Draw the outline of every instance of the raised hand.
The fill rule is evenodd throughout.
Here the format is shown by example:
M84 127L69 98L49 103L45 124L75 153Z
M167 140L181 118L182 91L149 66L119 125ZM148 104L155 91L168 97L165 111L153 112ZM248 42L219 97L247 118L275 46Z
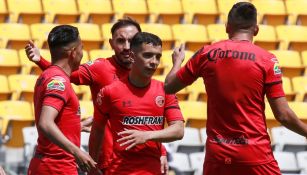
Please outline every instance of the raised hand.
M35 62L39 62L40 60L40 54L39 50L32 40L29 40L28 44L26 45L25 50L27 56L29 60Z

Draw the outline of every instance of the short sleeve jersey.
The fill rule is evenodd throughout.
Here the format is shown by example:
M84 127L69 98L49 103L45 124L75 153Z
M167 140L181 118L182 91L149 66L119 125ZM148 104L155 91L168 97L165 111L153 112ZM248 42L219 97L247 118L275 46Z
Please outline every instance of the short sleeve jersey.
M67 138L78 147L80 146L80 134L81 130L80 123L80 111L78 99L70 83L70 79L67 75L60 67L52 65L41 74L36 83L35 88L34 96L35 114L35 121L37 126L40 118L42 106L50 106L56 109L59 113L55 120L56 125ZM39 135L38 140L38 145L36 151L36 153L52 159L52 164L62 165L63 169L71 167L76 168L76 165L74 157L58 146L50 141L39 129L38 132Z
M113 139L114 143L113 147L114 155L108 171L112 174L148 174L160 174L161 143L152 141L148 141L144 144L138 145L127 151L124 146L120 146L118 142L116 142L120 137L117 133L126 129L132 129L148 131L163 129L165 120L168 122L179 120L182 122L183 118L175 95L168 95L164 93L163 83L155 80L152 80L150 84L142 89L134 86L129 82L128 77L126 77L102 89L98 95L97 101L96 105L100 115L95 115L95 122L103 123L105 120L109 120L112 130ZM151 163L144 163L144 161L149 162Z
M251 165L256 164L266 163L274 160L271 149L269 137L267 133L266 122L264 111L265 107L264 97L265 93L270 98L280 97L284 96L281 79L282 75L278 64L278 60L274 55L247 41L241 41L225 40L202 48L177 72L177 76L184 84L188 85L192 83L199 77L203 77L208 99L207 132L208 138L206 144L206 161L230 164L247 164Z

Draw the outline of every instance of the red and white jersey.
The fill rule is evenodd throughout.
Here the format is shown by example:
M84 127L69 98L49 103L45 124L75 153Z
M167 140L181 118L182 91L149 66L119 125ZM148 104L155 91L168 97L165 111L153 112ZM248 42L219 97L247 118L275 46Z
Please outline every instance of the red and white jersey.
M36 83L35 88L34 98L35 112L35 121L37 126L40 118L42 106L50 106L56 109L59 113L55 120L56 124L63 134L74 144L79 147L80 145L80 134L81 130L80 121L80 111L78 99L70 83L70 80L66 73L58 66L52 65L41 74ZM50 163L50 170L52 170L53 174L57 174L56 172L68 172L72 169L76 170L76 165L75 161L74 156L68 153L64 150L55 144L50 141L39 129L38 132L38 145L36 150L36 154L41 156L45 163Z
M126 77L102 89L98 95L96 109L100 110L95 116L94 120L98 123L103 123L107 120L109 120L113 137L113 148L114 154L107 173L120 175L121 174L126 174L135 175L140 174L144 175L161 174L160 164L161 148L161 142L149 141L144 144L138 145L129 150L125 150L126 146L120 146L118 142L116 142L120 137L117 133L129 129L133 130L133 129L146 131L163 130L165 120L168 122L179 120L182 122L183 118L175 95L166 95L162 83L153 79L150 84L143 88L135 87L129 82L128 77Z
M247 41L241 41L225 40L202 48L188 61L186 65L177 72L177 76L184 84L188 85L192 83L199 77L203 77L208 99L207 132L208 138L206 144L206 161L229 164L246 164L250 165L266 163L274 160L270 144L270 139L267 132L266 121L264 111L265 107L264 94L271 98L284 96L281 79L282 75L278 64L278 60L274 55Z

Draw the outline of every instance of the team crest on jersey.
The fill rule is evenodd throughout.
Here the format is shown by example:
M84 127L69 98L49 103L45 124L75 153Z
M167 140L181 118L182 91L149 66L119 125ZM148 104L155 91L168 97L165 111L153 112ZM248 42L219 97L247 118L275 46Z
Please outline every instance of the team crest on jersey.
M65 90L65 86L64 82L58 79L56 79L52 78L54 79L50 81L47 85L47 90L58 90L63 91ZM60 78L62 78L61 76Z
M278 63L275 63L274 66L273 71L274 69L274 74L277 75L281 74L281 70Z
M162 96L157 96L155 100L156 105L159 107L163 107L165 102L165 98Z

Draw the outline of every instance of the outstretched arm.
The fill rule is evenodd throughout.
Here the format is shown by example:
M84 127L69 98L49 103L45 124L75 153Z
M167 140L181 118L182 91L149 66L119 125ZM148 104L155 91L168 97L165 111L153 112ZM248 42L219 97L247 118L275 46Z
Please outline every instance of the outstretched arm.
M268 98L268 100L272 110L275 117L282 125L291 130L305 137L307 137L307 125L299 119L289 106L287 101L285 97L281 97L277 98Z
M29 60L35 63L36 64L43 70L47 69L51 64L51 63L44 59L40 54L39 50L35 44L34 44L32 40L30 40L26 46L25 49L26 54Z

